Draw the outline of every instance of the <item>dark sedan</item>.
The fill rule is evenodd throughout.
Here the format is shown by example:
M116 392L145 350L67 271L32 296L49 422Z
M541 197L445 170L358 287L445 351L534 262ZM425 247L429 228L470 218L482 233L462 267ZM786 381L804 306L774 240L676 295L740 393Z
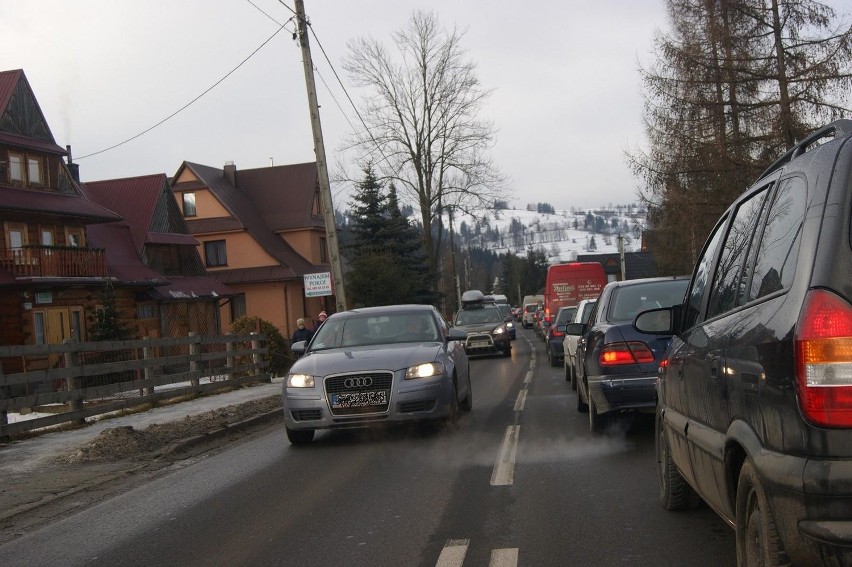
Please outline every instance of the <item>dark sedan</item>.
M302 355L293 365L286 377L282 397L286 431L291 444L299 444L311 442L317 429L366 427L370 424L425 420L455 420L459 408L468 412L472 407L472 394L468 360L464 347L465 333L449 327L436 309L427 305L401 305L366 308L334 313L318 330L309 343L301 342L292 345L293 352Z
M668 307L682 303L688 282L686 277L672 278L652 278L611 282L604 287L588 325L576 323L567 326L566 332L583 335L577 346L578 368L578 411L588 411L591 432L601 432L619 412L625 410L654 411L655 403L655 385L659 363L671 341L671 336L641 334L632 327L633 319L639 312L660 307Z

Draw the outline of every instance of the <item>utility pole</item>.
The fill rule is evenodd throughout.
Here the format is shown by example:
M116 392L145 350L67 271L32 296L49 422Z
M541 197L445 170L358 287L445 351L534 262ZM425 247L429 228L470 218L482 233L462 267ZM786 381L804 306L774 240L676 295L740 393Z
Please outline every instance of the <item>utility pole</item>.
M298 32L302 54L314 142L321 202L324 217L326 236L330 259L336 304L336 311L346 311L346 303L341 260L339 250L330 185L315 86L312 61L310 52L308 26L303 0L295 0Z
M626 268L624 246L624 237L619 233L617 239L618 243L618 247L620 258L621 277L622 281L627 279L626 276Z

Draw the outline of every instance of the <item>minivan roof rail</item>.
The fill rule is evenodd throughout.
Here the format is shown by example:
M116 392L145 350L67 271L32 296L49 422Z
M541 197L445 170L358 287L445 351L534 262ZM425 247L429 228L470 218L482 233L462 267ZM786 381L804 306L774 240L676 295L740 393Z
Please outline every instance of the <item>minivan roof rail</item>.
M852 132L852 120L846 119L840 119L824 126L816 130L780 157L759 176L758 180L762 179L777 170L790 161L806 152L809 146L820 139L831 136L838 138L849 136Z

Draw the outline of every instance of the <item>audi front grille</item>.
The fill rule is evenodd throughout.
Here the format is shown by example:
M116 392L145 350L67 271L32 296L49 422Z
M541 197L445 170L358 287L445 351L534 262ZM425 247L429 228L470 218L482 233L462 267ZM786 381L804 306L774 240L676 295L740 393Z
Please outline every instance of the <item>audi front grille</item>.
M389 372L376 372L374 373L357 373L331 376L325 379L325 386L327 402L333 416L338 416L385 412L388 410L393 380L393 374Z

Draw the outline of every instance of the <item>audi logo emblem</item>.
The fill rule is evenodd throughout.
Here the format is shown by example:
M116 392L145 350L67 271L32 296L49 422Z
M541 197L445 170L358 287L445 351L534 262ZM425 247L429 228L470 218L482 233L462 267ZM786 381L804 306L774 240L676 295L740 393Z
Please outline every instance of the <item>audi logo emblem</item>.
M355 378L348 378L344 380L344 386L347 388L363 388L371 386L374 380L370 377L357 377Z

